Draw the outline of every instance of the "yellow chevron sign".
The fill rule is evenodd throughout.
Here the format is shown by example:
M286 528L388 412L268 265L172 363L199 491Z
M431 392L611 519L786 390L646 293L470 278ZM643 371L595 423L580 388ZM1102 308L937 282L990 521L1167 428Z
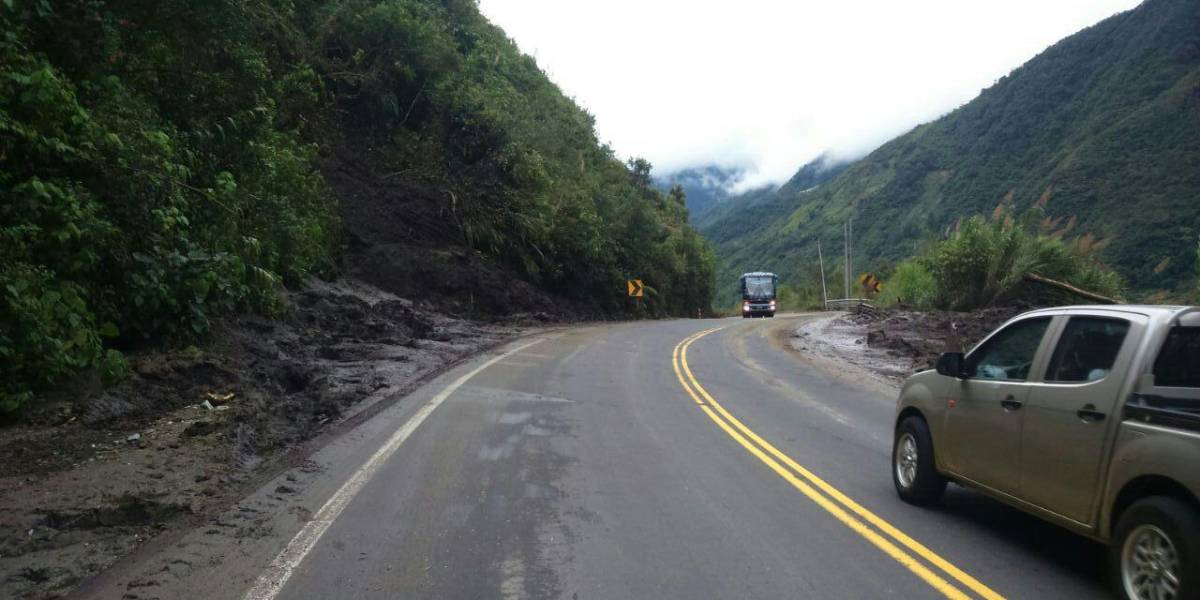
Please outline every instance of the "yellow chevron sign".
M630 297L642 298L644 294L644 287L643 282L639 279L635 279L631 280L627 280L627 295Z

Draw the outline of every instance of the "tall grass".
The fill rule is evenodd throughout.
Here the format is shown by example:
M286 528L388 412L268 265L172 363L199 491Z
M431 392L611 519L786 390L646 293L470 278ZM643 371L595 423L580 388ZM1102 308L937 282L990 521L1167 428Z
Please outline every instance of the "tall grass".
M909 259L898 264L895 271L885 285L877 300L880 305L889 306L909 306L921 308L930 308L934 306L938 293L936 282L933 275L921 259Z
M969 310L1021 301L1040 304L1054 304L1078 301L1064 292L1028 282L1025 276L1035 274L1065 282L1080 288L1110 297L1121 297L1126 286L1119 275L1096 260L1091 254L1104 246L1089 236L1070 242L1064 241L1061 234L1044 227L1041 211L1035 208L1019 219L1000 209L990 220L977 216L964 221L944 240L932 246L919 256L901 263L886 287L881 302L886 305L901 302L919 307L955 310Z

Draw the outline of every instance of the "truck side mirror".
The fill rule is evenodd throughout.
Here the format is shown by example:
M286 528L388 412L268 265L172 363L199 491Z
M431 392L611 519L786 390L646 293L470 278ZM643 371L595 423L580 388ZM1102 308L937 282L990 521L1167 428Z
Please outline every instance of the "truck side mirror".
M961 353L952 352L950 353L943 353L939 358L936 365L936 372L941 375L961 379L965 378L967 374L964 371L964 355Z

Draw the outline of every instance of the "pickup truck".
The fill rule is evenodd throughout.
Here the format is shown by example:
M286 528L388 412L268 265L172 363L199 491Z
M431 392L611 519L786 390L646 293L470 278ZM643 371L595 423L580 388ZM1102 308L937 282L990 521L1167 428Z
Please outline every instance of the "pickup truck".
M1029 513L1109 545L1110 576L1117 596L1133 599L1200 599L1200 308L1120 305L1053 308L1028 312L1010 320L967 353L943 353L935 369L914 374L903 385L897 406L891 475L900 499L923 506L938 502L948 481L975 489Z

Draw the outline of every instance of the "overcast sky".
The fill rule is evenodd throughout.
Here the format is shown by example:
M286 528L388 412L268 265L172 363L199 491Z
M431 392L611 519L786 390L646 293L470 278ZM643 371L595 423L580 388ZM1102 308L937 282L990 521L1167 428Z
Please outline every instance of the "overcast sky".
M657 176L686 167L711 164L744 167L750 173L742 187L787 180L799 166L826 150L843 157L858 158L887 140L960 105L1056 41L1116 13L1137 6L1139 0L745 0L741 2L698 0L481 0L481 10L529 53L562 89L596 117L598 134L623 157L644 156L654 163Z

